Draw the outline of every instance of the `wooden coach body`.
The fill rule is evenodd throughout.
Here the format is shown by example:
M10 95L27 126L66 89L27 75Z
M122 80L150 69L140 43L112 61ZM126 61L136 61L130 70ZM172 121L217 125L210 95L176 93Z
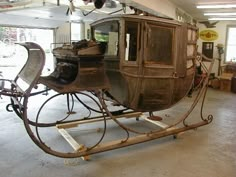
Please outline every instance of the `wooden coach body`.
M177 22L173 20L148 16L126 15L115 16L100 20L91 24L92 32L92 38L106 46L104 61L105 70L108 77L111 87L109 91L121 104L129 108L139 111L156 111L168 108L177 102L186 95L191 88L195 72L195 61L197 53L197 49L196 45L197 39L197 27L188 24Z

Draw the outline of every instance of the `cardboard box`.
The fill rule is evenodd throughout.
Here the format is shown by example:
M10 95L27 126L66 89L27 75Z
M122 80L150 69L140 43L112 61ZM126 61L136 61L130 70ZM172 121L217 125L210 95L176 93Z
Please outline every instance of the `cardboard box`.
M231 80L231 78L232 78L234 74L232 73L222 73L222 75L218 78L223 79Z
M229 91L230 93L231 89L231 80L233 76L233 73L221 73L223 74L219 77L220 81L220 90L225 91Z
M220 88L220 80L216 78L217 79L214 79L210 80L210 85L213 87L211 88L218 89Z
M220 82L220 90L225 91L226 91L230 92L231 90L231 80L225 79L221 79Z

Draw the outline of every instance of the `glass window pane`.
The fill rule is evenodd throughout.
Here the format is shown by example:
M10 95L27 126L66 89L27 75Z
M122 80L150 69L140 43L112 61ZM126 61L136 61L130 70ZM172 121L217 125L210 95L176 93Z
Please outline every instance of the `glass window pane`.
M236 44L236 28L231 28L230 27L229 32L228 36L229 35L228 41L228 45Z
M119 35L118 37L119 31L119 25L117 21L113 21L111 22L107 22L100 24L99 25L94 27L93 34L94 32L93 37L96 39L94 40L101 42L99 43L103 43L103 46L106 46L105 53L105 55L109 55L116 56L118 55L118 49Z
M77 41L81 40L81 24L79 23L71 23L71 41Z
M228 62L236 62L236 27L228 27L227 41L226 48L226 56L225 61Z
M127 61L136 61L137 59L137 51L138 35L138 23L136 22L126 22L125 35L126 33L126 42L125 59Z
M13 79L26 62L27 56L28 55L24 47L23 47L19 45L15 45L15 43L34 42L38 44L44 49L46 57L46 61L45 66L43 72L43 74L49 74L49 72L53 71L54 67L53 54L52 56L51 49L51 43L53 43L54 39L53 40L54 34L53 30L43 29L18 28L16 27L0 27L0 71L2 71L4 75L4 78Z

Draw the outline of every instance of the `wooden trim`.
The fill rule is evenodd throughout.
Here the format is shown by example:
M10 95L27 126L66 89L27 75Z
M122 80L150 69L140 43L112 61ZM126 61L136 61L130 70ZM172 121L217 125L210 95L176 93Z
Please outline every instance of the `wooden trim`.
M187 60L190 60L195 59L195 56L187 56Z
M187 44L189 45L193 44L191 45L196 45L198 43L195 41L188 41Z

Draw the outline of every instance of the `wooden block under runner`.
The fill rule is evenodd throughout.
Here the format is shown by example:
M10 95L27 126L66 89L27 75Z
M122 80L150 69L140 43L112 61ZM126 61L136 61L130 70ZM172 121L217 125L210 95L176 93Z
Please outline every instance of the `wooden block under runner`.
M104 118L100 116L100 117L88 119L89 120L82 120L68 123L58 124L57 127L59 129L64 129L76 127L80 124L92 123L94 122L103 121L104 119ZM130 112L132 113L127 113L115 116L113 117L117 119L120 118L127 118L140 117L142 114L142 112ZM106 120L111 120L111 118L110 117L106 117Z
M85 148L84 146L79 144L65 129L61 128L57 130L59 131L59 132L64 138L72 147L75 151L80 151L85 149ZM82 159L85 160L89 160L89 156L82 156Z
M157 121L151 120L146 117L144 119L149 122L154 124L164 129L168 127L170 126L160 121Z
M177 128L175 126L168 128L166 127L169 127L169 125L164 123L160 121L158 121L152 120L147 118L147 117L143 115L140 117L147 121L154 124L163 129L166 129L167 128L167 130L173 130Z

